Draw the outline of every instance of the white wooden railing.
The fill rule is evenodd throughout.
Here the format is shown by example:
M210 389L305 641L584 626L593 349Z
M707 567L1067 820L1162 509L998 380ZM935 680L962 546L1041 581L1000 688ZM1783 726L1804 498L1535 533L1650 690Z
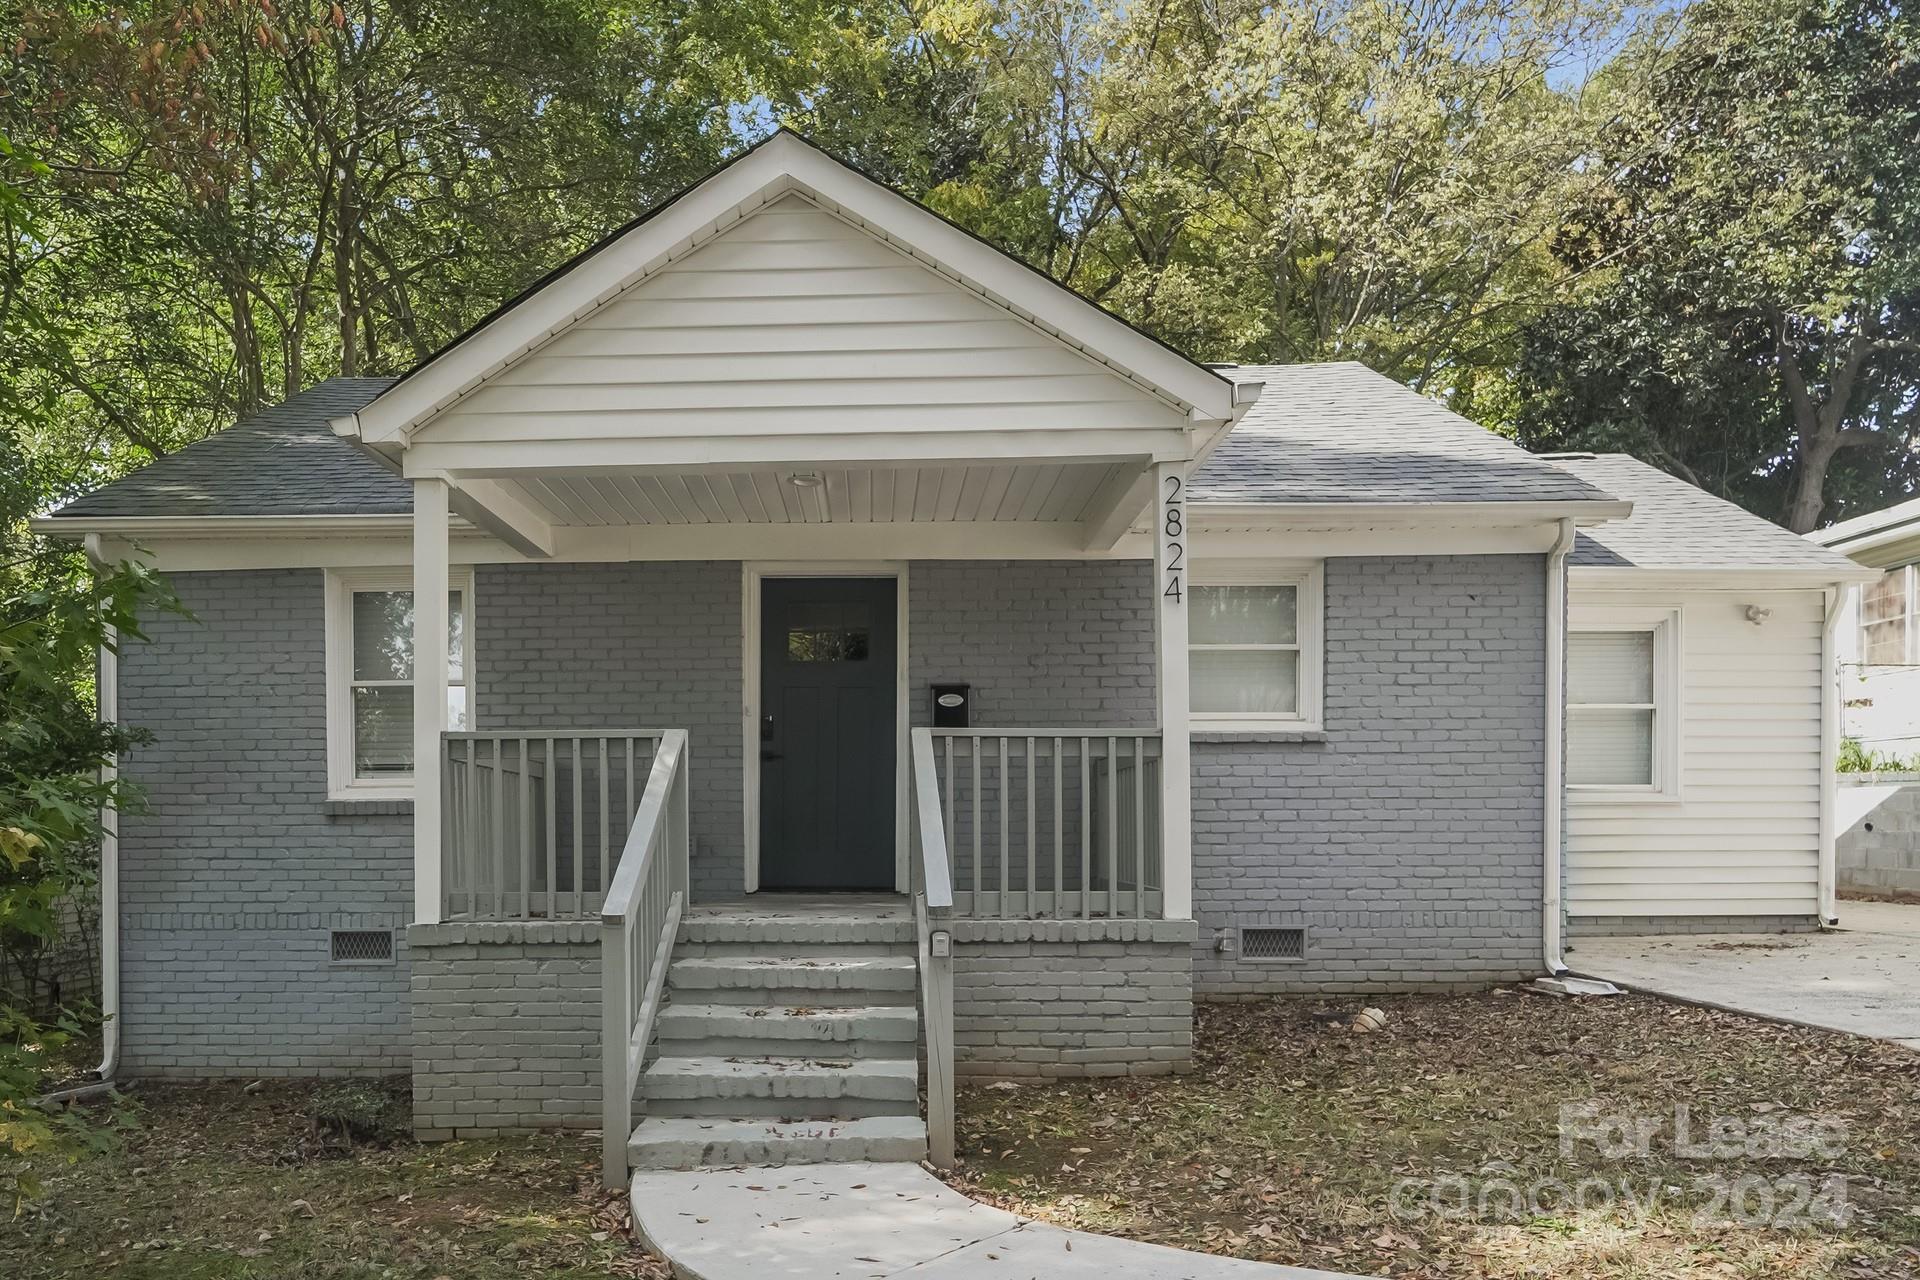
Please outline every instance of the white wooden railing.
M639 794L665 733L659 730L558 730L505 732L451 732L443 735L442 918L487 920L590 918L605 895L639 802Z
M954 903L947 841L942 818L932 742L927 729L914 730L910 745L911 793L909 823L919 979L927 1058L927 1118L930 1162L939 1169L951 1168L955 1159L953 973L952 938L947 923Z
M663 732L614 876L601 909L602 975L603 1174L607 1187L625 1189L628 1176L627 1145L634 1123L634 1096L645 1061L689 885L688 744L684 729Z
M956 916L1001 919L1070 918L1158 918L1163 911L1160 824L1160 738L1156 731L1131 729L917 729L915 751L924 740L929 759L922 772L939 780L936 801L954 888Z

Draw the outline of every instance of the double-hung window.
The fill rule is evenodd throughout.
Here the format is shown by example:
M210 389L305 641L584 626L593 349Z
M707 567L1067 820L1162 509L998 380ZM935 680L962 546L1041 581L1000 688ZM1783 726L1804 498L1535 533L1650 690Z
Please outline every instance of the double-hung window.
M1571 629L1567 644L1567 784L1578 792L1674 796L1678 789L1677 660L1678 616L1663 611L1596 619Z
M329 572L326 593L327 633L329 794L335 799L410 798L414 744L414 614L410 575L405 569ZM451 729L465 729L470 723L471 643L471 581L456 574L449 595L447 722Z
M1861 597L1861 652L1864 663L1871 665L1910 665L1916 662L1916 640L1920 638L1920 628L1915 627L1915 566L1910 565L1887 570L1878 580L1864 587Z
M1189 589L1189 673L1191 720L1196 728L1231 730L1318 728L1321 711L1320 652L1323 582L1320 565L1262 563L1197 565Z

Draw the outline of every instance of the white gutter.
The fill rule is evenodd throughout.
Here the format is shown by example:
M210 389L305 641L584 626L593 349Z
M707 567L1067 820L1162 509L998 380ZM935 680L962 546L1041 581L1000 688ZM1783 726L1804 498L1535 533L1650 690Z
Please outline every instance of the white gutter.
M1837 825L1837 781L1836 766L1840 732L1839 711L1838 626L1851 588L1837 584L1826 591L1821 654L1821 682L1820 760L1821 776L1817 885L1819 918L1828 928L1838 924L1836 899Z
M111 1081L117 1071L120 1055L120 988L119 943L120 896L118 849L117 810L110 804L101 806L100 870L100 933L101 961L102 1057L96 1073L102 1083ZM101 723L118 723L118 663L116 630L109 626L97 656L96 683L97 718ZM95 533L86 536L85 547L90 562L97 568L106 566L102 535ZM109 755L100 768L101 781L110 784L118 779L117 755Z
M1566 631L1566 560L1576 538L1574 519L1564 516L1559 522L1559 534L1547 556L1545 716L1543 855L1543 959L1549 977L1558 977L1569 972L1563 956L1562 917L1562 833L1565 790L1563 752L1565 695L1564 676Z

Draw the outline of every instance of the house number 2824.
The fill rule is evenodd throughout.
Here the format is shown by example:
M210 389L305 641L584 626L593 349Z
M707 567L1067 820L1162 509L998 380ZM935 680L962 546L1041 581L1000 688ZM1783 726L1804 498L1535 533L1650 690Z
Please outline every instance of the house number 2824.
M1184 561L1184 539L1185 533L1183 483L1179 476L1167 476L1161 516L1162 524L1161 533L1165 543L1165 581L1163 594L1177 604L1183 601Z

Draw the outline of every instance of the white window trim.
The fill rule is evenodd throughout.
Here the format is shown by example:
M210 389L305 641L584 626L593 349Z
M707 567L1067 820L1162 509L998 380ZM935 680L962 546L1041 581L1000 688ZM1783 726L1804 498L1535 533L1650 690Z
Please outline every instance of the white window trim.
M1584 632L1642 632L1652 634L1653 681L1652 782L1648 784L1565 784L1569 801L1675 803L1682 799L1682 742L1681 655L1682 611L1675 607L1609 607L1577 611L1569 618L1569 634ZM1577 705L1568 697L1566 705L1570 737L1571 714Z
M1225 561L1196 561L1189 586L1293 586L1297 593L1297 649L1300 655L1298 710L1290 716L1265 712L1221 713L1191 712L1190 729L1203 732L1317 732L1322 728L1324 699L1323 660L1324 612L1324 561L1258 559ZM1189 643L1187 661L1196 647Z
M325 639L328 799L338 801L413 800L414 790L412 774L366 779L355 778L353 746L352 594L358 591L412 590L411 568L362 568L325 571ZM449 575L449 586L461 595L465 624L464 684L467 690L468 725L475 724L475 642L473 574L455 569Z

